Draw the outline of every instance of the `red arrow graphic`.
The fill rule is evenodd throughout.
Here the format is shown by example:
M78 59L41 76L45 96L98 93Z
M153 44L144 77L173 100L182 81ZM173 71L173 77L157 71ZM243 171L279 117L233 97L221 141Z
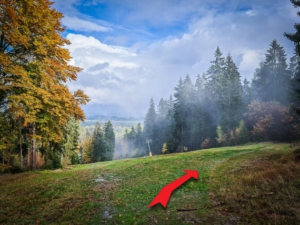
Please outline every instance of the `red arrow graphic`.
M173 191L184 183L191 178L199 179L198 178L198 171L192 170L182 170L187 173L186 174L174 181L167 185L163 187L157 195L148 206L148 208L149 208L159 203L160 203L165 209L167 205L170 197Z

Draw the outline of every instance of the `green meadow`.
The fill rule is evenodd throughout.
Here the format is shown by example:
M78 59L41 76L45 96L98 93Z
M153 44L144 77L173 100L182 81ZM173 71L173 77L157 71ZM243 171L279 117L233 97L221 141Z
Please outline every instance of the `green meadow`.
M0 224L300 224L300 152L289 144L267 143L261 143L235 147L218 148L181 153L131 159L127 159L73 166L64 169L29 172L17 174L0 174ZM199 174L199 180L191 179L172 193L167 208L157 205L149 209L148 205L164 186L184 175L183 170L197 170Z

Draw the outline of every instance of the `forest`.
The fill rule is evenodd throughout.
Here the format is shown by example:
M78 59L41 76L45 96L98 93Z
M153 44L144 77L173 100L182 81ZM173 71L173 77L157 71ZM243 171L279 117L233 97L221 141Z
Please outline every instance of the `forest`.
M297 34L283 34L295 43L295 54L288 59L284 49L276 40L272 40L265 54L265 58L254 72L253 78L241 80L239 69L230 54L224 56L220 48L216 48L210 66L205 73L197 76L195 81L188 75L178 81L174 94L167 99L161 98L157 105L152 98L143 124L137 123L129 127L117 127L116 134L111 121L106 121L101 125L98 121L95 126L81 127L80 121L85 121L85 115L81 107L91 101L81 88L71 93L66 82L75 81L82 68L70 65L71 57L69 51L63 47L71 43L61 35L67 29L60 23L64 15L51 7L53 3L45 0L33 1L13 1L9 3L3 0L1 4L0 57L0 155L1 164L0 171L21 171L27 169L45 168L52 169L72 164L98 162L127 157L137 157L190 151L215 147L241 145L246 143L267 141L290 142L298 141L300 126L299 114L300 108L299 92L300 88L299 49Z
M135 155L145 155L149 147L145 144L147 140L151 140L151 152L155 155L224 146L229 146L245 144L251 142L271 141L286 142L299 141L300 133L299 109L300 104L299 99L300 82L299 65L299 56L295 53L288 62L284 48L274 39L266 51L264 60L255 71L251 82L246 79L241 82L241 75L229 52L225 58L218 46L213 59L206 73L197 76L195 84L187 74L184 79L180 79L173 95L168 99L161 99L156 107L152 98L150 101L150 105L145 118L143 129L139 125L124 134L124 139L135 151Z

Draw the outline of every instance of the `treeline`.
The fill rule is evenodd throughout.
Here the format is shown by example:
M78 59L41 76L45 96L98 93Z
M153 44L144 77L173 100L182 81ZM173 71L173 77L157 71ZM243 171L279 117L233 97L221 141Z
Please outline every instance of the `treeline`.
M21 1L1 1L0 8L0 125L0 158L1 162L0 171L8 169L18 170L23 168L34 169L41 166L48 168L56 168L64 164L74 163L78 162L77 152L78 146L79 126L78 121L82 121L86 118L80 106L81 104L85 104L90 100L81 89L71 93L66 84L67 81L75 81L80 68L69 65L70 55L65 46L71 43L60 34L65 30L61 23L62 14L53 9L51 0L23 0Z
M81 133L79 155L81 155L81 163L88 163L104 161L112 160L114 155L115 147L115 133L111 121L105 122L103 129L98 121L97 121L93 130L85 129L85 131Z
M265 55L265 59L256 70L251 82L245 78L242 83L240 73L230 54L224 57L219 47L215 50L214 58L207 72L197 76L194 84L188 74L184 79L180 79L178 84L175 88L174 100L172 96L167 100L161 99L156 107L152 98L144 123L144 128L137 138L133 129L123 137L130 143L132 149L140 149L145 153L147 148L146 141L151 140L150 144L152 153L156 154L178 152L220 146L243 144L252 141L295 141L299 136L299 118L295 112L299 109L300 103L296 91L300 90L299 58L296 54L291 58L287 66L285 50L274 39ZM144 146L136 145L138 139Z

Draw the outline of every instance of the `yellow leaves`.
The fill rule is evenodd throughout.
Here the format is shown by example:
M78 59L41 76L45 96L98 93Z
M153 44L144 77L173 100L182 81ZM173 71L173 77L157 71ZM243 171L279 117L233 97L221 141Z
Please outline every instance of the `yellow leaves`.
M83 104L84 105L91 100L89 98L87 95L85 95L83 91L79 89L80 90L75 91L74 93L74 97L79 104Z
M82 69L67 64L71 58L68 50L63 47L70 42L59 34L65 29L61 23L62 14L51 8L52 2L48 0L0 0L0 34L4 44L0 46L0 90L6 93L5 97L8 101L8 107L7 111L15 118L22 118L23 123L22 126L29 126L36 122L38 134L56 142L60 141L63 129L71 115L78 120L84 120L85 116L79 104L86 104L89 100L88 96L81 90L71 93L65 84L67 80L76 80L77 74Z

